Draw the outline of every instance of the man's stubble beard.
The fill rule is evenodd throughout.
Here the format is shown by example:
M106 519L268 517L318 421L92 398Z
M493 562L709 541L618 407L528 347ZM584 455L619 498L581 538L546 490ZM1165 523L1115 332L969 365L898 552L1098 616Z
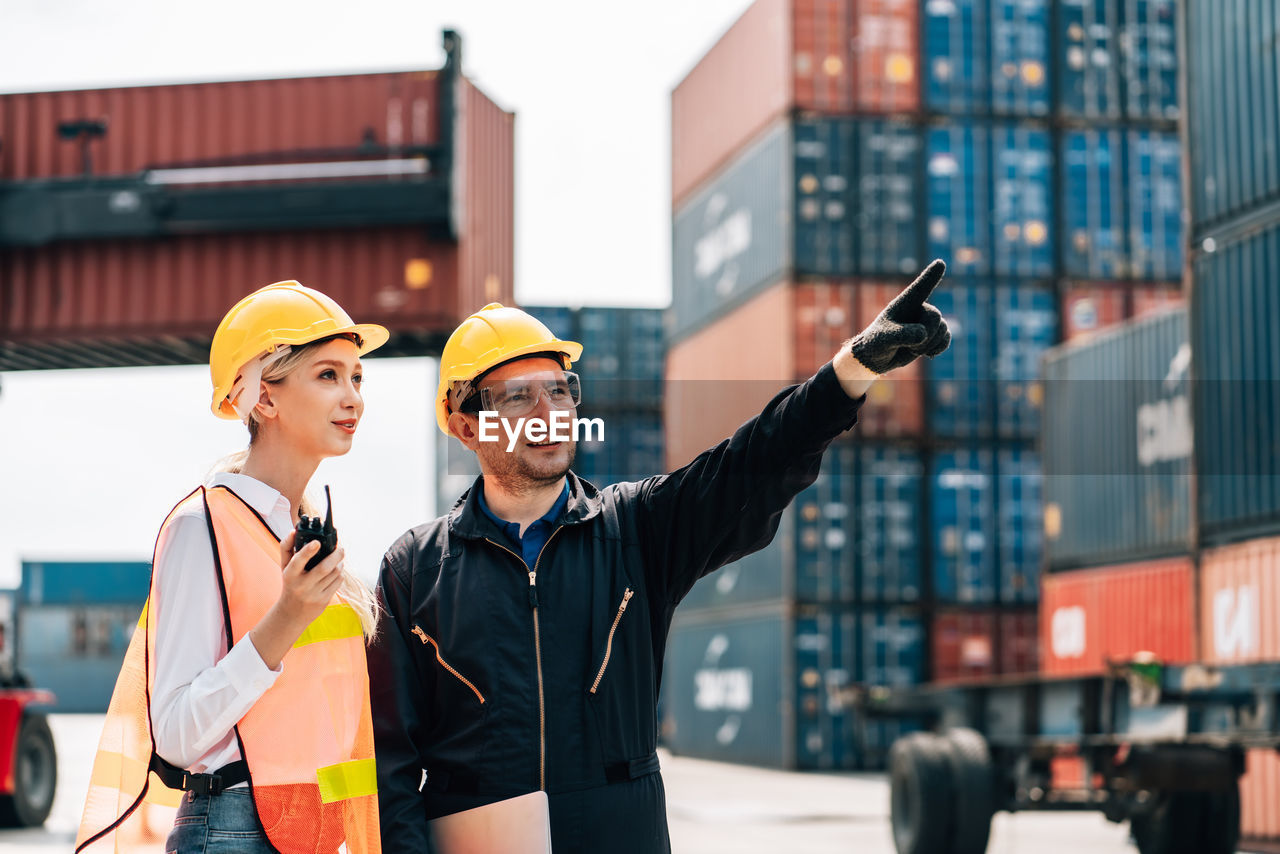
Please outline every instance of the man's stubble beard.
M515 495L524 495L557 482L571 469L576 455L576 442L570 441L566 442L568 453L565 465L539 471L533 466L517 451L507 452L494 443L492 451L486 453L482 460L485 476L497 482L505 492Z

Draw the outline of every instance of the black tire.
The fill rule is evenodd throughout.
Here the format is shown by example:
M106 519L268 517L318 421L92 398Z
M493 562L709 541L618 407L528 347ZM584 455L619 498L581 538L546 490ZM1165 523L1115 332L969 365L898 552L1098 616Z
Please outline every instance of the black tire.
M1133 817L1130 828L1141 854L1234 854L1239 838L1240 798L1238 785L1228 789L1208 792L1185 792L1163 793L1150 813Z
M44 715L26 715L15 739L14 774L15 790L12 794L0 795L0 827L33 827L43 824L51 811L57 780L56 755L52 735Z
M952 783L948 747L943 739L929 733L913 733L894 742L889 755L891 791L891 822L897 854L950 854L953 819Z
M985 739L980 733L968 728L957 728L948 731L946 736L954 796L954 826L951 854L984 854L988 846L991 822L995 811L994 796L994 769Z

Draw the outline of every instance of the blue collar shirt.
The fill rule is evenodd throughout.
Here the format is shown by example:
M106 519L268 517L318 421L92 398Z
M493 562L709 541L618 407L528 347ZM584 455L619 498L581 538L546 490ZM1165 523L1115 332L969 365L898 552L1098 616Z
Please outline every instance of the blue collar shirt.
M566 480L562 493L547 513L529 525L521 538L519 523L506 521L493 513L486 502L482 488L478 496L479 507L504 533L512 545L516 548L531 571L536 565L542 549L557 526L556 522L562 515L567 507L569 496L569 488Z

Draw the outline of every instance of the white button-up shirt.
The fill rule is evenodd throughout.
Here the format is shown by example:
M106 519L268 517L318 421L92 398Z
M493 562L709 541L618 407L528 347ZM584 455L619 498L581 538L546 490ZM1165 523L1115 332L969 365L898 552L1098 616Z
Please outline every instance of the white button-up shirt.
M198 773L207 773L242 758L232 728L279 677L284 665L274 671L267 667L247 634L228 651L220 594L208 524L202 505L197 501L175 516L158 544L155 561L156 591L151 607L156 624L155 677L151 700L152 725L159 755L176 766ZM218 473L205 486L227 486L264 518L274 534L283 539L293 527L290 503L275 489L253 478L241 474Z

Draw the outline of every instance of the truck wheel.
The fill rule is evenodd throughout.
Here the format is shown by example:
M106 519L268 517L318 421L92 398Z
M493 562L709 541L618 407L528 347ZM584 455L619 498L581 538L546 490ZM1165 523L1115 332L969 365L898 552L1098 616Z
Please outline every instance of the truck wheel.
M44 715L29 715L24 718L15 740L14 765L15 792L0 796L0 826L13 827L41 826L50 813L57 782L56 757L52 735Z
M952 782L948 756L950 751L944 740L930 733L913 733L896 741L890 750L891 822L897 854L947 854L951 849L951 832L953 824Z
M957 728L948 731L946 736L954 796L954 831L952 835L952 854L984 854L988 844L991 820L994 814L994 770L985 739L980 733L968 728Z

